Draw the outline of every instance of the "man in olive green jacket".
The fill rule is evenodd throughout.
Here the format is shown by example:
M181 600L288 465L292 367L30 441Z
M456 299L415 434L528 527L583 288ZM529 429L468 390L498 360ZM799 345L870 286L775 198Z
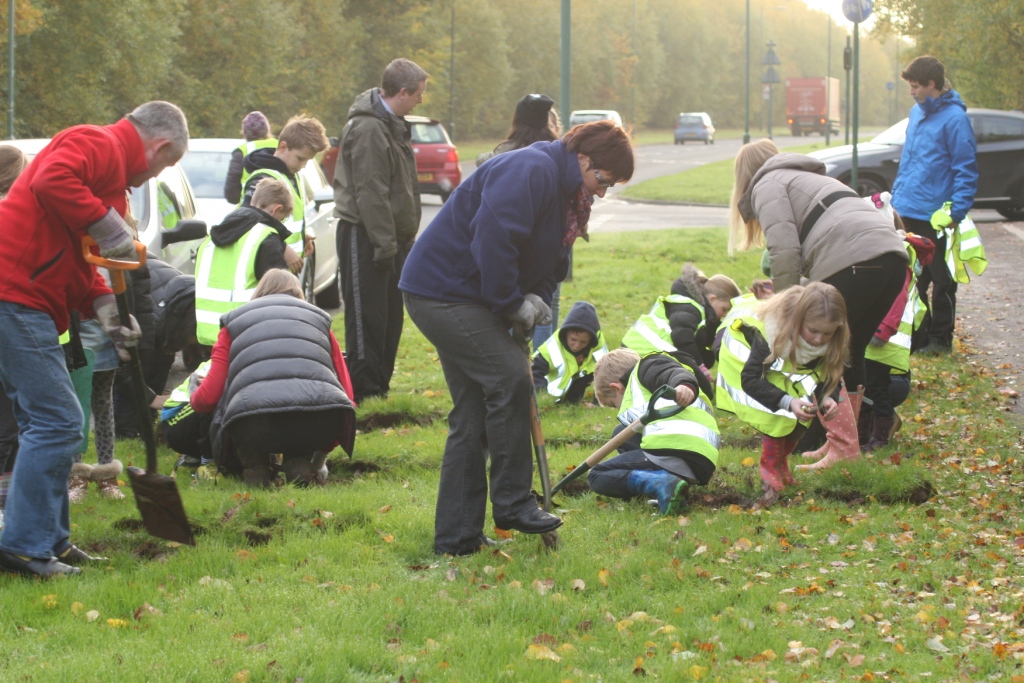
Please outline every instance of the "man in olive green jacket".
M404 313L401 291L397 288L402 268L420 224L420 204L416 169L408 123L404 119L422 100L429 74L408 59L399 58L391 62L384 71L381 87L369 89L358 96L349 111L349 119L342 132L334 180L335 214L338 218L337 245L345 310L345 339L348 366L356 400L388 394L401 335Z

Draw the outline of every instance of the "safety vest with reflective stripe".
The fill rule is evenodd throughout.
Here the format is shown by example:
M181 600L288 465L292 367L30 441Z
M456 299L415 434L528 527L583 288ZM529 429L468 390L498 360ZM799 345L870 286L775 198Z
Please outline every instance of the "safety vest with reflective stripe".
M304 249L303 236L305 224L304 220L306 203L305 184L301 176L295 175L296 184L283 173L273 169L262 168L255 171L249 176L250 178L262 174L284 182L290 189L293 199L293 212L290 218L282 222L291 234L284 240L285 244L293 249L299 256L303 255Z
M250 300L257 284L255 272L255 261L260 244L269 236L276 234L274 229L264 224L258 223L237 241L228 246L216 247L208 237L202 242L197 253L195 272L196 286L195 294L196 302L197 337L200 344L213 345L219 333L221 316L241 306Z
M943 233L947 236L946 264L953 278L957 283L966 284L970 282L970 277L967 271L968 268L977 275L983 274L987 268L987 260L978 229L968 215L952 230L951 202L947 202L931 216L931 224L937 233Z
M705 322L705 314L704 307L689 297L674 294L667 296L659 297L650 311L639 318L623 337L622 345L635 351L642 357L652 352L664 352L671 353L677 351L671 339L671 329L665 308L665 304L692 304L700 313L700 322L696 329L704 328Z
M267 148L272 148L276 149L279 145L279 141L275 138L264 139L251 141L246 141L238 145L237 149L241 152L243 159L250 154L258 149ZM241 178L241 183L243 190L250 175L245 169L243 163L243 168Z
M162 407L161 420L173 423L187 416L193 412L190 403L191 394L197 389L208 373L212 361L208 360L200 364L194 372L190 375L178 386L172 392Z
M911 276L908 286L907 299L897 330L882 347L869 345L865 352L865 358L898 369L904 373L909 371L912 334L919 327L924 316L925 308L916 288L917 279L914 267L917 260L916 253L911 245L905 244L910 260L909 265Z
M167 194L163 188L163 183L157 183L157 189L158 209L160 217L161 226L166 230L173 230L181 218L175 203Z
M609 352L603 334L598 330L595 346L588 353L582 364L577 364L576 355L564 347L560 340L561 327L535 352L534 357L539 354L548 363L549 371L546 376L548 394L560 398L576 378L580 378L594 373L596 363Z
M711 399L700 391L694 401L681 412L671 417L652 421L644 426L641 438L641 449L668 449L689 451L701 454L717 466L720 443L720 434L712 407ZM641 384L638 377L639 362L631 373L624 395L618 419L626 427L647 412L652 393ZM660 409L675 406L675 401L663 398L656 402L655 408Z
M755 316L749 315L735 320L724 332L719 355L719 366L716 395L716 407L736 414L741 420L762 433L774 437L783 437L792 433L798 422L794 413L784 409L771 410L743 391L741 377L743 368L749 357L751 348L740 327L745 324L755 328L764 336L764 323ZM768 382L795 398L806 398L812 394L821 378L819 370L808 368L793 368L789 362L779 358L770 365L764 375ZM804 421L800 424L809 425L811 421Z

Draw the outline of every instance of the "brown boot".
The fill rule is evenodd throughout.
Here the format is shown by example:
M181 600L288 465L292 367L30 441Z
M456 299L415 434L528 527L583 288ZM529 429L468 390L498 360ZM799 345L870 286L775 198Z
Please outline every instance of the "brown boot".
M111 499L119 500L125 498L124 493L119 489L117 478L123 471L123 465L119 460L114 460L109 463L94 466L91 475L91 479L97 483L97 487L101 496Z
M78 462L72 464L68 482L68 492L69 502L74 503L81 503L87 492L93 466L85 463Z
M864 448L865 451L869 451L887 446L890 440L890 432L894 422L894 417L889 417L875 416L874 425L870 441Z

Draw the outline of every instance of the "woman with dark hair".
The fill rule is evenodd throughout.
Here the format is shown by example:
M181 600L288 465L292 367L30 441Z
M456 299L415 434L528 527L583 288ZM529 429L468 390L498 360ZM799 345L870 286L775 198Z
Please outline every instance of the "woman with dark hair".
M561 121L553 105L553 100L545 94L528 94L517 102L511 130L509 130L507 139L497 145L492 151L481 153L477 158L476 163L478 167L485 161L499 154L523 148L538 142L550 142L558 139L561 134ZM559 283L552 294L551 305L552 321L545 325L539 324L535 327L533 337L533 348L538 349L550 336L553 330L557 328L559 315L560 289Z
M526 329L550 322L549 304L554 287L567 273L569 251L577 237L585 238L593 197L603 197L608 188L633 176L634 156L625 130L607 120L575 127L560 140L538 144L491 159L470 176L443 207L412 248L399 283L411 319L436 348L453 402L443 460L435 521L435 553L465 556L492 542L483 533L488 491L487 459L490 455L490 494L496 526L534 534L552 531L562 524L560 518L539 509L531 492L532 468L530 413L533 385L526 358L508 330L515 324Z

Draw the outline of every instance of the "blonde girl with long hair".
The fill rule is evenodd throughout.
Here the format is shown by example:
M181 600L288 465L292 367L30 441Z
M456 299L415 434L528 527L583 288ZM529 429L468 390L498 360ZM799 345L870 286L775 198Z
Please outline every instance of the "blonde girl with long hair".
M805 286L794 286L759 305L750 313L738 317L725 331L721 347L716 406L733 414L762 433L762 452L760 466L764 503L774 503L785 486L794 482L787 460L810 421L817 415L826 422L837 416L841 379L848 357L849 336L844 299L835 288L824 283L812 282Z

